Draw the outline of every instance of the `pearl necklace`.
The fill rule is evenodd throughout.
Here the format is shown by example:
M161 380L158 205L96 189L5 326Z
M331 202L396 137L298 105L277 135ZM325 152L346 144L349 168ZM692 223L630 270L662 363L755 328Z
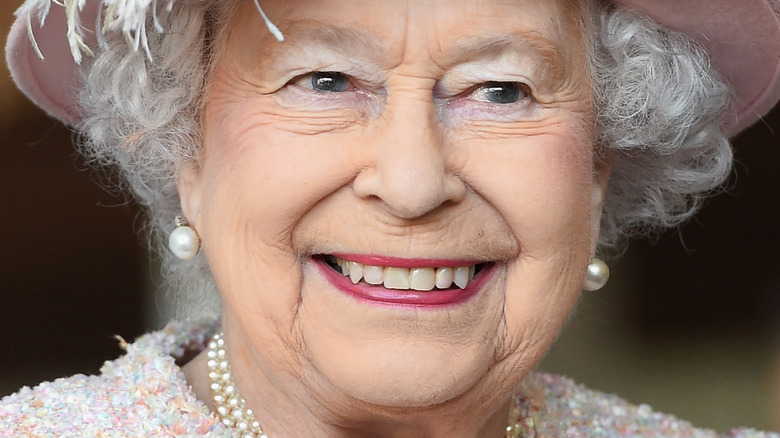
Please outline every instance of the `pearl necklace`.
M231 368L228 361L223 335L221 332L214 335L208 344L207 355L207 365L213 401L217 415L225 426L236 429L241 433L241 438L268 438L255 418L252 410L247 407L245 400L239 393L232 376Z
M263 431L259 422L255 418L252 410L247 407L245 399L240 395L233 378L230 365L228 361L223 332L216 333L208 344L207 353L207 365L213 402L216 409L216 414L225 426L239 430L241 438L269 438ZM523 438L523 416L516 398L510 410L508 425L504 437L509 438Z

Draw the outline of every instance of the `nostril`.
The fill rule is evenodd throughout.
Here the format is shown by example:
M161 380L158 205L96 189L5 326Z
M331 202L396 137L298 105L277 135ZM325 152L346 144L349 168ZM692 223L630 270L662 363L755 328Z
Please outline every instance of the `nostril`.
M430 164L427 170L420 166L402 171L395 171L386 167L382 169L366 169L357 176L353 182L352 188L356 196L365 200L378 201L386 211L394 216L405 219L419 218L428 214L444 205L448 205L462 201L467 193L466 186L460 178L452 174L448 175L440 166L438 170Z

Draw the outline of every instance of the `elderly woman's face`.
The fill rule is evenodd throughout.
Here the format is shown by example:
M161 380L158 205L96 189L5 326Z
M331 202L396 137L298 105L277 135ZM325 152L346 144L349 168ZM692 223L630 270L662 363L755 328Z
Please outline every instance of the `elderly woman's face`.
M577 298L596 237L607 168L594 160L592 103L579 10L573 0L402 0L346 2L342 0L263 0L263 8L287 37L281 44L270 35L251 1L244 2L232 23L209 86L203 122L204 144L198 169L183 173L180 183L184 211L202 237L205 252L223 299L223 323L239 362L256 365L254 379L282 387L298 387L314 398L325 393L333 405L358 401L387 406L424 406L442 403L468 393L483 401L504 397L536 363L557 334Z

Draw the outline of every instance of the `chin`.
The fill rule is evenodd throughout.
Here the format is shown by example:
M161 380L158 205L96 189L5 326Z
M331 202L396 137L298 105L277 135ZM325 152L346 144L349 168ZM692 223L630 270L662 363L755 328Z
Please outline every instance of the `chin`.
M343 273L316 256L304 268L304 285L299 316L300 328L309 366L338 392L368 404L392 408L411 407L433 407L457 398L478 385L495 365L501 333L505 333L503 295L505 266L495 263L477 263L470 284L457 291L449 289L416 293L412 290L404 302L398 303L396 298L404 291L388 293L389 301L379 292L365 292L367 286L339 280ZM425 293L441 296L443 301L417 297Z
M338 354L330 354L326 351L313 350L311 358L312 365L340 392L368 404L391 408L426 408L441 405L462 395L479 383L487 374L493 363L492 348L481 345L460 346L454 345L440 345L408 339L377 340L371 348L342 348Z

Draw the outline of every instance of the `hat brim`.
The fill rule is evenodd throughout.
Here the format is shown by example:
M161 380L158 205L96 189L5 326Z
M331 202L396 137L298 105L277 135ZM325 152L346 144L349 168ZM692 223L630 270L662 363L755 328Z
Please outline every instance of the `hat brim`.
M19 88L29 99L51 116L71 126L77 125L83 116L77 102L77 93L81 83L76 62L71 53L67 38L67 22L64 8L54 6L46 18L45 24L42 28L37 17L17 12L17 17L12 25L6 44L6 61L12 77ZM79 15L82 25L90 30L85 33L85 43L91 47L95 46L94 26L100 1L88 0ZM39 55L35 48L36 43L43 60ZM35 40L35 45L31 39L31 33ZM31 25L28 31L28 19Z
M734 92L734 109L723 118L723 132L731 137L756 122L772 108L780 98L780 0L663 0L616 0L616 3L637 9L665 27L682 32L696 40L706 48L716 69L731 86ZM70 125L77 125L81 118L81 112L76 101L76 93L80 85L76 64L65 36L67 30L64 8L53 6L44 26L40 27L34 18L31 30L44 59L40 59L28 34L26 16L20 15L13 24L6 45L6 59L13 78L21 90L35 103L52 116ZM100 1L88 0L81 14L82 25L94 23ZM85 32L88 45L94 46L94 31Z

